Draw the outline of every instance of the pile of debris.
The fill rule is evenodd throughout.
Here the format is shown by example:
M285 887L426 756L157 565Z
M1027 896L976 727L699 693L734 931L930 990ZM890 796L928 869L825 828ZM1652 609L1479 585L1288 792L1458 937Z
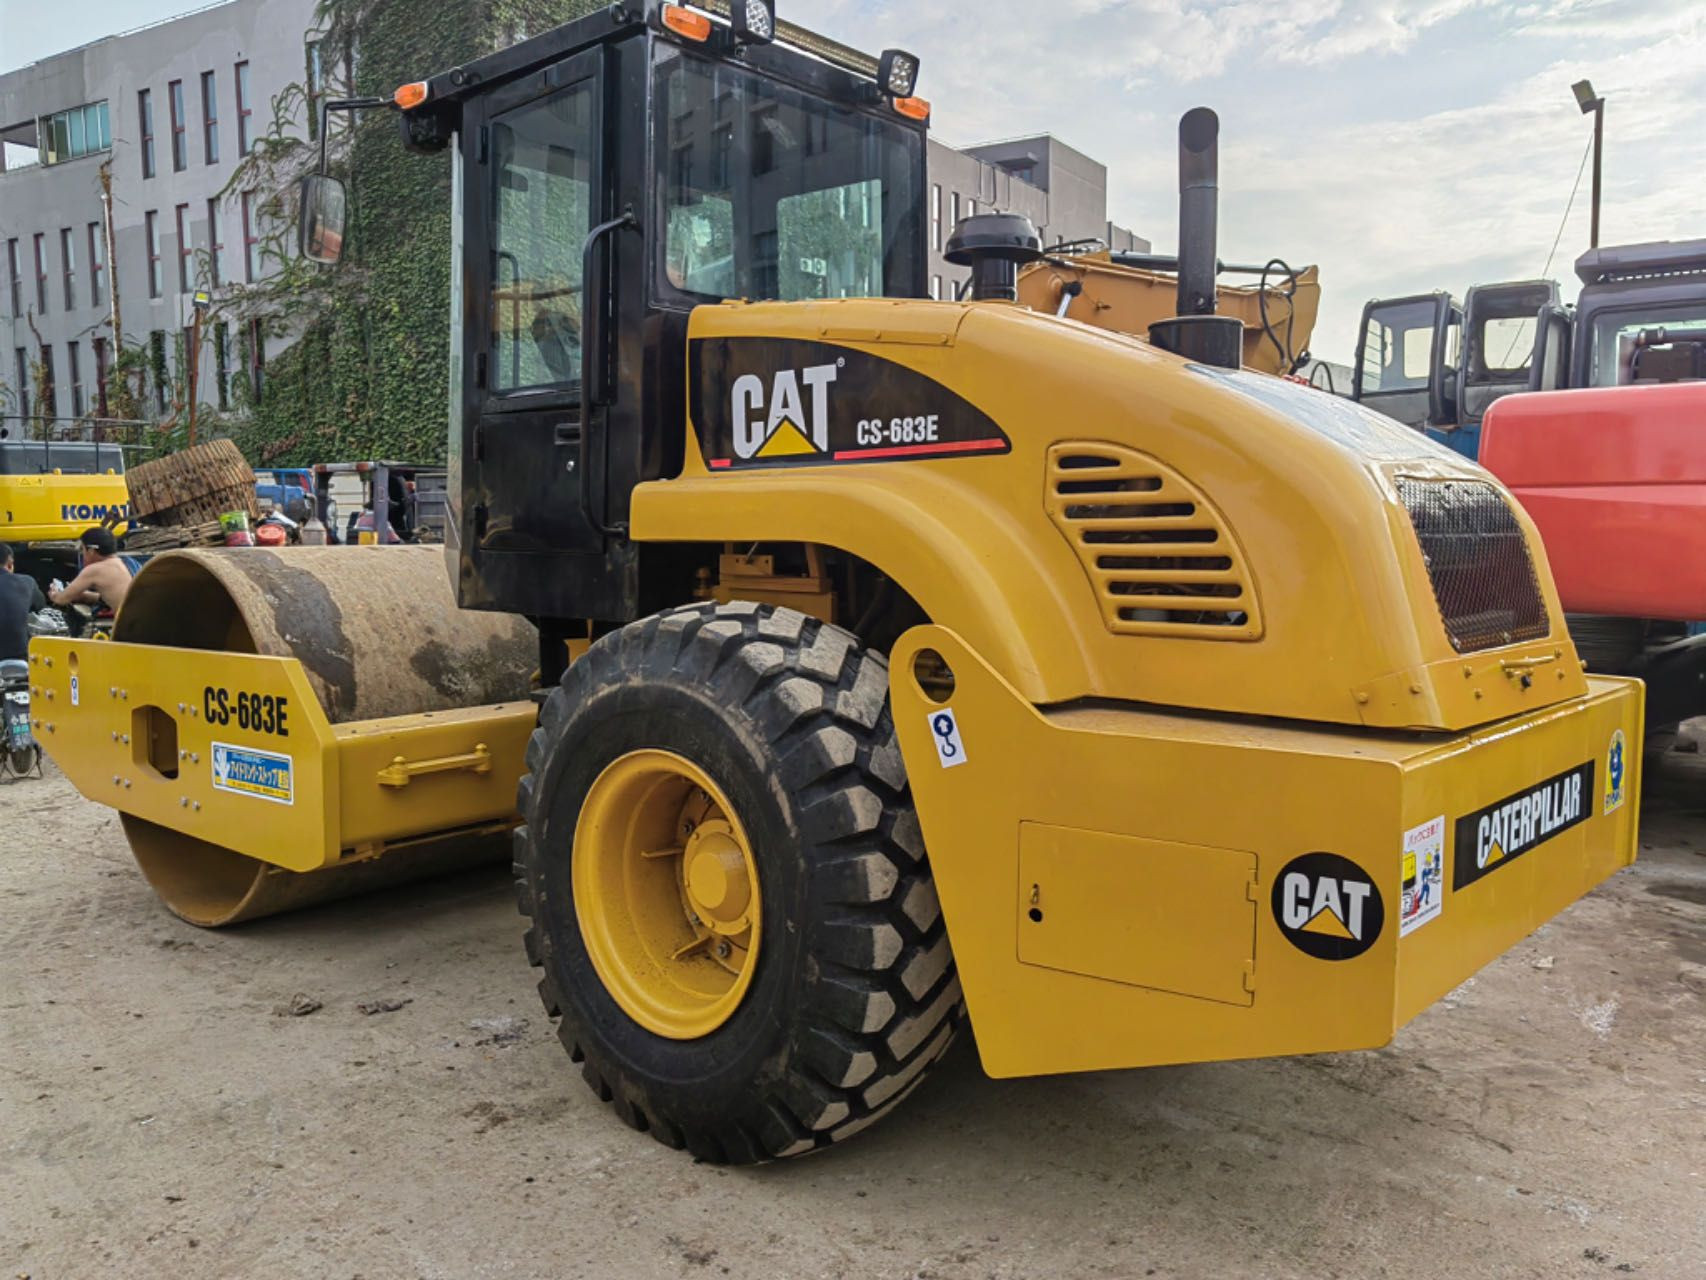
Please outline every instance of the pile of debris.
M228 526L220 519L242 512L252 524L260 515L253 471L232 440L219 439L136 466L126 476L131 512L146 527L134 528L125 541L127 551L156 552L186 547L224 544Z

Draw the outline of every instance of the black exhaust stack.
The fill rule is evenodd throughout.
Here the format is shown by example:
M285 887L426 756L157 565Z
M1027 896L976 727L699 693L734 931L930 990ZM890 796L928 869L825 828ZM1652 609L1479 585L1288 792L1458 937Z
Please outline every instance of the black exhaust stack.
M1156 346L1200 363L1235 369L1242 366L1243 325L1237 318L1216 316L1218 157L1219 117L1209 108L1194 108L1181 118L1179 129L1180 197L1177 316L1150 325L1150 341Z

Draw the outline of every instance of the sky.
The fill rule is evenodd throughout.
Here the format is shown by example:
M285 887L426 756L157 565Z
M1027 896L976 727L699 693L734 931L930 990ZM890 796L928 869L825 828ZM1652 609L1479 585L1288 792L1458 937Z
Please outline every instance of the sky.
M1047 131L1109 166L1111 216L1169 251L1176 244L1176 122L1185 109L1208 105L1221 115L1221 257L1319 264L1324 297L1312 350L1321 357L1349 362L1362 305L1370 298L1538 276L1563 225L1550 275L1575 294L1571 263L1588 244L1588 175L1566 223L1562 221L1592 125L1576 108L1570 84L1587 77L1607 100L1602 242L1706 237L1706 0L1031 0L779 0L780 15L862 48L903 47L922 58L921 94L933 101L936 136L956 145ZM67 43L62 11L27 0L0 0L0 70L61 50ZM87 39L182 12L185 0L80 0L77 28Z

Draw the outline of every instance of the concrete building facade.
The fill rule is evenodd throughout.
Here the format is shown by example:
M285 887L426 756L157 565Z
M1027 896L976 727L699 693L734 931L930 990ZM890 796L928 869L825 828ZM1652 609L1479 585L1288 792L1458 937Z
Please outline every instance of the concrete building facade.
M0 378L0 428L18 428L24 418L46 419L49 429L105 415L105 372L113 358L112 295L116 285L127 347L146 345L177 377L196 288L219 289L263 275L259 196L225 191L236 165L273 123L273 100L287 85L304 83L318 64L312 28L316 0L228 0L166 22L99 40L0 75ZM264 366L265 344L211 326L202 339L198 371L202 403L221 403L240 352ZM50 369L49 404L38 397L33 370L38 359ZM166 413L166 390L150 380L150 412ZM294 128L307 128L307 112L297 105ZM110 176L110 204L103 190L102 169Z
M928 143L931 295L952 298L970 273L949 263L943 255L947 241L959 219L980 212L1009 212L1027 215L1036 225L1045 245L1082 240L1099 240L1115 251L1149 252L1150 241L1111 221L1108 215L1107 167L1046 133L958 149L933 139Z

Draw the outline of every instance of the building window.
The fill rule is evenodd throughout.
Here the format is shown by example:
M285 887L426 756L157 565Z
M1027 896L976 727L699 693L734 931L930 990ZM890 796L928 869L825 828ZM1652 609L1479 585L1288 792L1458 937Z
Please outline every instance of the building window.
M30 367L27 352L23 347L15 348L15 366L18 410L21 417L28 418L31 412L30 389Z
M38 144L41 164L52 165L110 149L111 143L107 103L102 101L66 110L38 119Z
M258 235L256 211L253 207L255 192L243 192L241 198L242 226L245 256L245 278L248 283L253 283L261 276L260 240Z
M23 313L21 283L21 268L18 241L15 237L7 241L7 251L10 292L10 314L15 318L21 318Z
M90 268L90 306L100 307L105 297L105 280L106 260L104 228L102 222L91 222L87 226Z
M157 211L148 211L145 215L145 231L148 261L149 289L151 298L159 298L162 293L162 273Z
M214 71L203 72L200 79L204 126L204 158L207 165L218 164L219 153L216 77Z
M251 148L250 119L252 115L249 80L249 65L246 60L235 65L235 88L239 154L248 155Z
M138 92L138 106L141 162L143 179L149 179L156 175L154 123L150 90L144 89Z
M209 198L206 206L208 233L209 277L211 287L221 286L223 279L223 271L221 259L223 248L220 226L218 198Z
M190 291L194 276L193 259L193 244L190 231L189 204L180 204L175 207L175 223L178 241L178 268L180 293L186 293Z
M306 43L306 84L307 136L310 141L317 140L320 125L319 107L324 91L324 72L321 43L317 40Z
M160 330L153 330L150 335L150 372L154 387L157 412L164 413L167 406L168 373L166 355L165 333Z
M101 336L93 336L91 342L95 366L97 415L105 419L108 415L107 372L107 340Z
M262 321L258 319L251 319L248 323L248 352L253 400L257 403L261 400L265 378L265 339Z
M961 220L961 195L956 191L951 197L951 214L950 229L957 227Z
M938 252L943 250L942 207L942 188L939 183L932 186L931 203L931 224L933 249Z
M229 410L229 327L225 321L217 321L214 327L216 386L218 406L221 411Z
M181 79L168 84L170 122L172 138L172 158L174 171L183 171L187 166L187 138L183 87Z
M77 305L75 293L75 256L73 231L69 228L63 228L60 233L60 239L62 255L62 278L64 307L67 312L73 311Z
M82 418L85 414L84 390L81 379L81 367L79 343L75 341L67 341L68 374L71 396L71 410L73 418Z
M930 285L930 298L937 300L941 300L942 296L943 280L941 275L932 275Z
M37 311L43 315L47 315L47 274L45 240L45 233L36 233L33 237L33 246L36 281L36 293Z
M40 403L38 410L42 417L52 420L57 418L57 398L51 346L44 343L39 350L42 377L40 385Z

